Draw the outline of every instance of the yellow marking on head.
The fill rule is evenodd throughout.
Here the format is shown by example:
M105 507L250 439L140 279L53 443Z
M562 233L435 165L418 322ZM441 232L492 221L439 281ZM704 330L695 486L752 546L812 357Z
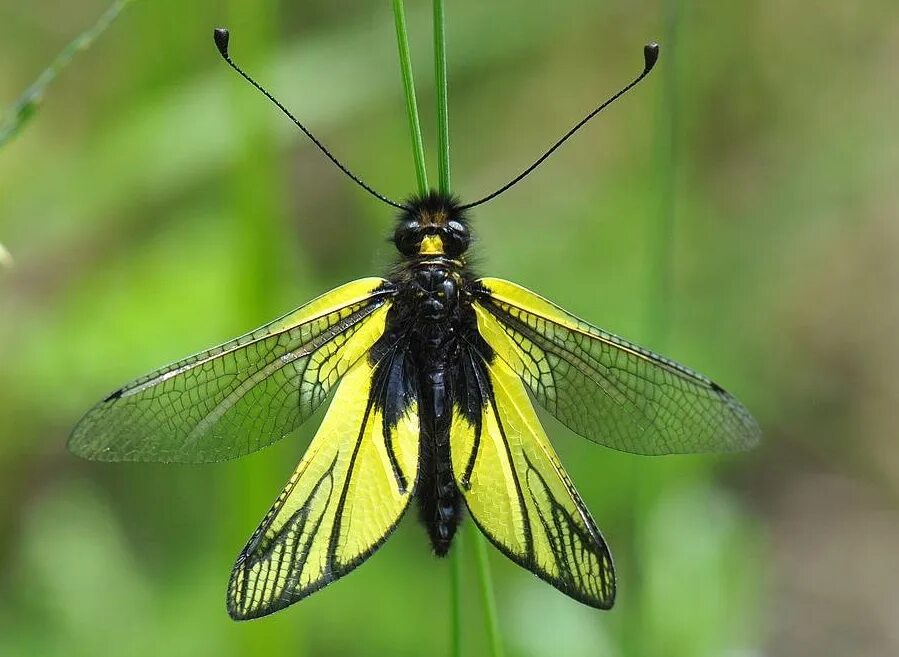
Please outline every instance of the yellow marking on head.
M441 237L437 235L427 235L422 240L419 252L420 255L441 255L444 253L443 242Z

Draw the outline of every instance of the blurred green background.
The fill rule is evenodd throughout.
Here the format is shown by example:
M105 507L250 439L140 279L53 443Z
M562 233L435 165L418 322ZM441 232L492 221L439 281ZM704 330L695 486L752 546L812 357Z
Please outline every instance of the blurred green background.
M454 187L466 199L482 196L519 171L576 119L639 71L643 42L662 41L661 66L644 85L613 107L518 188L475 212L480 269L530 286L588 320L659 350L714 377L755 411L766 437L761 449L743 456L640 458L596 447L546 417L549 433L613 549L619 570L619 599L613 612L601 613L571 601L491 550L501 628L508 656L591 655L630 657L877 656L899 653L899 453L895 428L899 356L899 121L899 4L886 0L857 3L717 3L455 0L447 8ZM102 464L78 461L63 449L68 432L83 412L116 386L159 365L246 331L346 280L383 271L391 260L391 212L342 177L306 140L220 61L210 39L213 25L230 26L233 53L374 187L396 198L413 191L414 179L389 2L136 0L105 34L60 75L32 123L0 151L0 240L15 260L0 273L0 655L317 655L445 655L449 639L449 567L431 556L424 533L411 513L385 547L355 573L286 611L252 623L233 623L224 610L224 592L233 559L290 474L317 422L266 451L235 462L200 467ZM9 106L59 51L103 12L108 0L0 0L0 100ZM406 0L430 162L435 150L429 2ZM470 541L463 541L465 655L487 654Z

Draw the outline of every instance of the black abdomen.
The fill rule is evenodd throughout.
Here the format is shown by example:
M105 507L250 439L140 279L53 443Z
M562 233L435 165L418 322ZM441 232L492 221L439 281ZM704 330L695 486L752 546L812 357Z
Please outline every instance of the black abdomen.
M408 311L411 316L411 347L417 370L419 398L420 436L420 472L416 492L421 518L427 530L435 553L441 557L447 554L462 514L462 501L454 479L451 461L449 439L453 402L452 396L454 364L457 359L460 316L459 295L460 278L451 267L441 263L421 263L412 268L408 289Z
M453 407L454 376L458 368L461 335L466 334L465 327L475 321L469 308L470 319L463 321L463 302L460 298L463 286L459 263L439 258L402 263L391 278L399 290L388 316L386 334L391 345L403 342L402 347L410 357L411 375L414 379L420 425L419 470L415 491L421 519L428 533L434 551L439 557L447 554L462 516L462 499L453 475L449 441Z
M435 553L439 556L446 556L461 517L461 498L453 476L449 444L449 434L452 407L451 388L448 369L440 368L421 373L421 385L420 474L416 492L421 518L426 527Z

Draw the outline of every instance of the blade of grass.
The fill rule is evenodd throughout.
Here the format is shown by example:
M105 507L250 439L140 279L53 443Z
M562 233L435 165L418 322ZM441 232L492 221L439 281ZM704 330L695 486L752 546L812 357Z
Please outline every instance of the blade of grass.
M671 286L673 267L673 245L676 204L677 139L678 111L677 93L678 89L677 64L678 29L681 12L680 3L669 0L664 3L664 35L668 56L662 64L661 79L662 89L661 104L657 113L655 157L658 204L654 230L651 231L649 264L651 268L648 301L648 324L650 344L659 351L665 349L670 329Z
M410 53L403 0L392 0L395 23L397 42L406 103L407 114L409 122L418 189L419 193L423 195L429 191L425 161L422 137L414 85L411 57Z
M678 150L676 140L678 121L677 109L679 29L682 8L679 0L666 0L663 4L663 43L666 55L659 65L662 89L656 115L654 155L657 202L649 231L648 248L647 340L650 347L661 352L665 351L670 333L673 266L673 245L676 208ZM633 606L625 624L624 644L629 654L644 655L654 645L651 598L653 589L638 561L647 553L646 530L635 519L646 518L658 504L665 471L647 470L646 466L634 458L632 476L634 513L632 531L631 567L629 575Z
M451 190L449 159L448 96L446 60L445 21L444 0L433 0L433 29L436 97L437 109L438 190L443 194L449 194ZM451 591L451 656L461 657L461 627L462 605L461 594L462 582L462 556L461 535L457 535L455 549L450 553Z
M438 189L443 194L449 194L451 189L448 116L448 97L444 0L433 0L433 16L435 64L435 83L437 102L437 107Z
M44 98L47 89L57 76L72 60L78 52L88 49L95 41L133 0L116 0L106 9L93 26L73 39L27 89L5 115L0 125L0 148L13 139L36 114Z
M463 543L461 534L457 534L454 540L454 545L450 552L451 599L451 657L461 657L462 653L461 644L462 608L461 604L462 568Z
M488 636L492 657L503 657L504 653L501 635L499 631L498 618L486 543L483 537L474 522L469 522L468 527L475 553L478 576Z

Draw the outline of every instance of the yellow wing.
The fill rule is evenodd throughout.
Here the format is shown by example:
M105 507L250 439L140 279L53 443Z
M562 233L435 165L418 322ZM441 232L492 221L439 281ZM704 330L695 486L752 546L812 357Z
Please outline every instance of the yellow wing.
M708 378L684 366L591 325L519 285L494 278L479 279L475 307L479 331L494 352L520 376L539 404L572 430L589 439L609 447L638 454L661 454L742 450L756 445L760 438L759 426L740 402Z
M250 333L209 350L181 360L120 388L90 410L74 429L67 447L78 456L105 461L208 462L238 457L268 445L288 434L312 414L340 377L383 333L385 315L394 289L382 278L365 278L340 286L290 313Z
M473 351L463 358L463 380L457 388L465 392L456 400L450 437L453 472L473 519L494 544L509 557L571 597L593 607L609 609L615 600L615 579L611 555L597 527L570 480L546 436L520 379L503 360L494 357L488 364Z
M342 379L322 424L290 480L238 558L230 580L227 609L233 618L240 620L262 616L292 604L349 572L375 551L393 530L407 507L416 482L419 450L419 427L416 396L404 378L403 353L386 355L374 366L369 358L361 358Z

